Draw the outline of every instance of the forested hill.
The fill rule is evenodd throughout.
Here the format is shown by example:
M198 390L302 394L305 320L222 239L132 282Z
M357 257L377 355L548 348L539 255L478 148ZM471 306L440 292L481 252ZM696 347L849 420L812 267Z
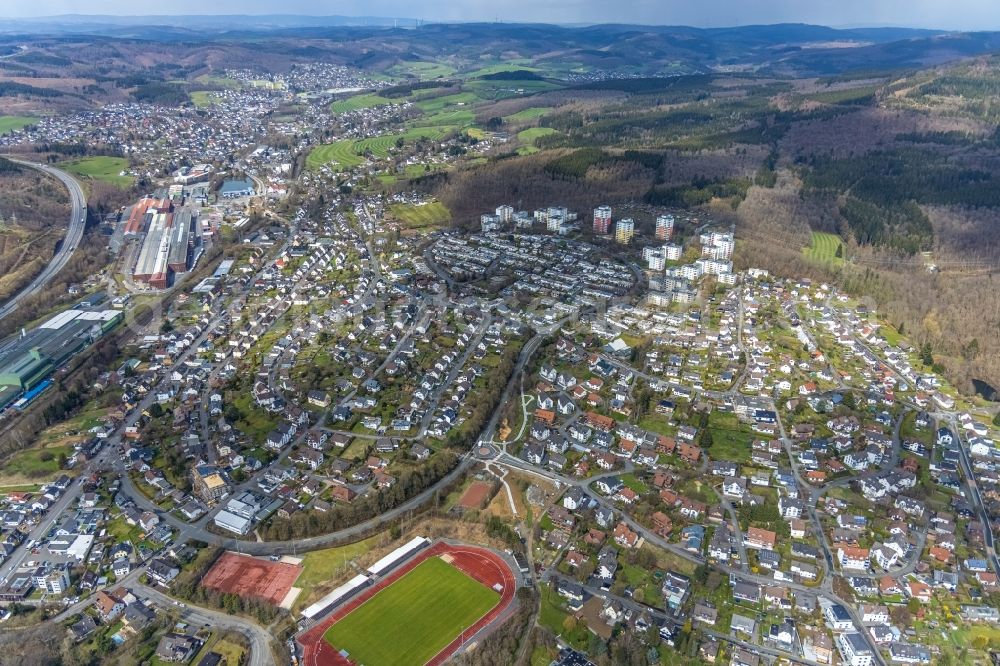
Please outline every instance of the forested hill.
M411 59L447 56L474 62L484 53L516 52L525 59L541 57L575 63L578 67L661 75L740 69L785 75L824 75L854 70L911 67L984 53L1000 47L997 33L951 33L901 28L832 29L821 25L785 24L706 29L678 26L599 25L580 27L508 23L472 24L420 24L405 20L394 28L392 19L352 25L341 17L207 17L159 16L141 17L62 16L43 19L5 20L0 32L16 38L47 36L62 39L68 35L176 43L181 59L186 51L213 44L215 57L224 57L227 44L236 58L247 40L266 43L271 57L295 59L307 40L312 54L356 65L377 63L404 56Z

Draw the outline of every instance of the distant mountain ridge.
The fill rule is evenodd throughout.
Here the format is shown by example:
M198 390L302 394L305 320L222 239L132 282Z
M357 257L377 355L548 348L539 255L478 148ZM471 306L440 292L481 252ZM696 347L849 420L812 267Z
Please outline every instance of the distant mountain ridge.
M404 21L415 24L415 18L382 17L314 16L287 14L253 15L135 15L128 16L73 14L39 17L17 18L3 18L0 32L28 32L102 30L112 27L173 27L204 31L224 32L237 28L252 28L263 30L302 26L391 26Z
M115 41L132 40L180 44L230 46L267 41L271 52L294 58L313 57L369 69L389 65L404 56L424 60L453 56L474 63L485 53L517 52L521 58L544 60L555 58L569 59L583 67L606 71L632 71L644 76L705 73L716 71L747 71L780 76L828 76L850 71L922 67L1000 50L1000 32L951 33L946 31L891 27L836 28L793 23L712 28L618 24L568 26L534 23L423 23L416 20L376 17L310 16L276 14L256 16L238 15L198 16L112 16L72 15L0 21L0 41L78 38Z
M536 26L566 30L590 30L597 29L615 32L661 32L722 37L740 36L764 41L787 40L861 39L880 42L939 34L946 31L897 27L835 28L819 25L788 23L706 28L678 25L618 24L585 24L567 25L509 22L500 23L423 21L414 17L273 14L261 15L136 15L126 16L83 14L67 14L42 17L2 18L0 33L102 32L110 28L131 27L147 28L160 27L180 28L194 32L225 32L248 29L268 31L299 27L392 27L409 28L432 25L517 27Z

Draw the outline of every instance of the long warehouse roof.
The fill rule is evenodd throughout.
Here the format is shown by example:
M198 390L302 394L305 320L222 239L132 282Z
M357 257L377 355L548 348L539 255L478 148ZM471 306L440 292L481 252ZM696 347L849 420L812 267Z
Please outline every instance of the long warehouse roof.
M167 252L169 245L169 234L168 229L171 215L163 213L157 213L154 217L144 240L134 272L135 275L148 276L166 272Z
M70 309L56 315L39 326L39 328L57 330L74 320L105 321L110 321L121 313L115 310L88 311L75 309Z
M170 230L170 245L168 255L168 264L172 265L181 264L186 264L187 259L190 230L192 218L192 214L190 210L185 208L178 211L174 214L173 225Z

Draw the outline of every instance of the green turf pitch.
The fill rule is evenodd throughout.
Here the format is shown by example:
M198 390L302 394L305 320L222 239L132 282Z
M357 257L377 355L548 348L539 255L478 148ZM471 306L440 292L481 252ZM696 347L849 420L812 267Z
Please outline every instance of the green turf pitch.
M408 666L425 664L498 603L500 595L437 557L432 557L423 562L330 627L324 638L337 649L346 651L352 662L366 666Z

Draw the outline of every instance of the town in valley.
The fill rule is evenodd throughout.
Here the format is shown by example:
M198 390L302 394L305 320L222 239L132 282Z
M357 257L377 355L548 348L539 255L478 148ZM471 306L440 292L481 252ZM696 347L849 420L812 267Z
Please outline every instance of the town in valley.
M458 25L298 25L233 23L267 48L255 49L195 17L106 24L66 18L0 30L0 639L7 664L383 665L436 664L787 664L867 666L1000 663L1000 565L994 541L1000 527L1000 415L990 382L996 352L994 304L978 300L997 270L983 225L1000 205L992 178L998 119L989 103L1000 69L991 33L973 33L961 48L942 47L946 32L773 26L780 34L698 32L699 48L663 29L614 30L590 48L595 28L469 23L485 52ZM613 44L653 45L640 61L625 60ZM862 148L861 128L881 137ZM915 173L939 175L937 190Z

